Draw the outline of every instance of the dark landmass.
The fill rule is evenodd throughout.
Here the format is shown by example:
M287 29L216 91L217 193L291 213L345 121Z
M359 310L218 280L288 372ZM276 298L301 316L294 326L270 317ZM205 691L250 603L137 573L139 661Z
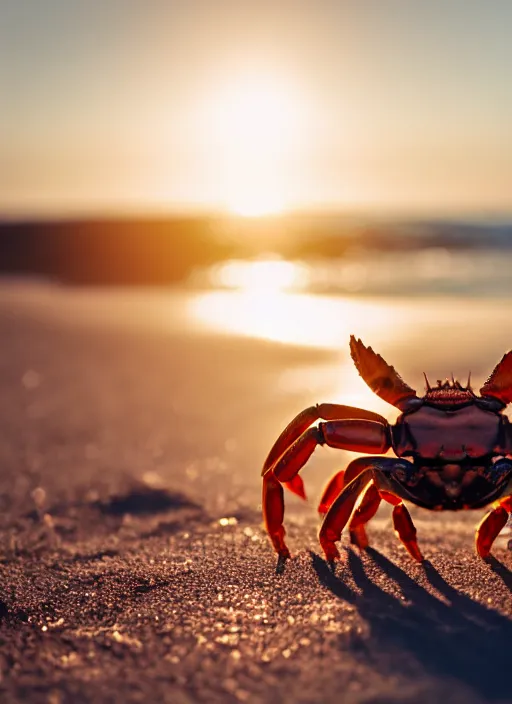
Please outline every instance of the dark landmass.
M343 544L345 559L333 576L320 554L314 503L329 473L347 461L345 453L320 452L303 474L312 499L310 506L288 496L286 524L294 557L283 575L275 576L275 557L261 526L259 469L271 443L285 422L314 399L311 392L281 389L279 381L284 371L312 369L344 359L330 353L149 325L142 310L125 324L105 324L104 312L118 305L109 291L94 295L99 317L82 318L72 289L56 290L50 299L20 295L0 295L0 508L0 700L4 704L98 704L120 702L217 703L317 703L340 701L350 704L430 703L467 704L510 702L510 646L512 642L512 554L501 537L488 563L473 556L473 528L482 513L441 514L412 509L427 563L421 567L412 562L393 536L389 512L383 509L369 527L373 548L362 555ZM432 345L413 330L409 348L396 346L395 363L407 372L423 365ZM482 376L488 360L480 355L475 372ZM450 365L449 346L442 355Z
M512 247L512 225L474 222L428 221L394 222L346 220L332 216L288 216L262 219L232 219L208 217L140 218L110 218L84 220L25 222L0 220L0 273L43 276L66 283L99 284L164 285L184 281L193 270L232 258L244 258L273 254L290 259L341 258L356 250L411 251L429 247L441 247L450 249L503 248Z

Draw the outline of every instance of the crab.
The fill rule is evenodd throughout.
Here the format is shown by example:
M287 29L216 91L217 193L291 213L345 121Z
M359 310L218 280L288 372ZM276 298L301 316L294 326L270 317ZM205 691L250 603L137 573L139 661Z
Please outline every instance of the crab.
M277 439L263 465L263 515L266 528L278 557L277 571L282 571L290 553L285 541L283 486L305 499L304 485L299 473L318 445L373 455L359 457L331 478L322 494L318 511L324 517L319 533L319 540L327 561L333 566L340 556L336 543L347 523L352 543L362 550L369 546L365 526L375 514L382 500L393 505L392 518L395 533L413 559L419 563L424 560L416 539L416 529L404 501L426 509L451 511L492 507L476 529L476 553L483 558L488 558L493 543L512 513L512 425L503 411L512 400L512 350L505 354L477 394L471 389L470 376L465 387L452 377L431 386L426 376L426 393L421 398L378 353L351 335L350 342L351 356L361 377L379 397L399 409L401 413L393 426L377 413L340 404L324 403L306 408L294 418ZM395 457L379 455L394 451Z

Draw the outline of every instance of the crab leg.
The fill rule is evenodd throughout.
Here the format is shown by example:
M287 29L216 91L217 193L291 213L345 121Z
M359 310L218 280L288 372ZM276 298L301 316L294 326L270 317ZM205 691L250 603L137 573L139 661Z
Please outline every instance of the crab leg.
M390 445L389 431L387 425L372 421L351 419L347 420L338 420L319 424L306 430L280 457L266 472L271 471L280 482L291 482L310 457L317 445L327 445L334 448L350 450L358 452L386 451Z
M283 525L284 511L284 506L283 487L275 478L272 473L268 473L264 476L263 483L263 495L264 517L266 528L273 545L281 560L285 560L291 556L284 540L285 530Z
M344 487L348 483L346 479L346 469L339 471L330 478L323 491L318 508L318 512L322 517L326 514L333 503Z
M375 515L383 498L394 506L392 517L395 534L401 541L411 556L418 562L423 562L423 557L416 541L416 530L409 512L407 508L400 498L390 492L378 490L373 479L363 492L348 525L351 542L361 549L366 549L369 544L366 533L365 526Z
M365 490L354 512L349 524L351 542L355 544L361 549L368 547L368 540L366 534L365 525L375 514L380 504L381 498L373 482ZM340 471L331 478L323 492L318 510L321 515L325 515L334 501L345 486L368 466L368 458L362 457L352 461L345 470Z
M289 557L289 552L284 540L285 531L283 526L284 506L283 490L278 484L294 482L299 472L318 445L326 444L332 447L365 452L385 451L389 448L390 442L388 426L376 421L350 419L320 423L319 426L310 427L295 440L273 465L268 468L263 477L263 514L265 523L274 547L283 561Z
M370 411L340 404L322 403L307 408L297 415L280 434L270 451L263 465L262 476L266 473L292 444L317 420L332 420L359 419L373 421L386 424L385 419L378 414ZM286 484L288 489L305 499L305 493L302 480L298 475L295 480Z
M365 536L359 530L375 513L382 498L394 505L393 522L395 532L413 558L420 562L424 560L416 541L416 531L408 510L400 497L389 491L389 483L385 478L400 461L384 458L374 457L372 458L359 458L358 469L363 470L341 492L331 506L320 529L319 538L327 560L331 562L339 557L339 553L334 543L340 540L342 532L347 522L357 543L364 542ZM367 488L356 511L352 513L360 494ZM365 462L367 468L362 468Z
M345 486L368 466L368 457L360 457L350 462L346 469L340 471L331 477L324 490L318 507L318 511L321 515L325 515L334 501Z
M413 559L420 563L425 561L417 543L416 536L417 532L409 512L404 503L397 497L398 503L394 506L392 516L394 529L395 533Z
M477 528L476 535L476 549L477 553L480 557L485 558L489 556L494 541L506 524L509 516L512 512L512 495L497 502L494 507L482 520Z
M325 518L319 533L319 539L326 558L330 563L340 558L340 554L334 543L341 539L341 534L345 526L349 520L360 494L373 478L373 470L371 466L362 472L346 486L331 506Z
M369 544L366 532L365 526L375 515L382 500L378 490L373 479L363 492L360 501L352 515L348 526L350 535L351 542L361 549L366 549Z

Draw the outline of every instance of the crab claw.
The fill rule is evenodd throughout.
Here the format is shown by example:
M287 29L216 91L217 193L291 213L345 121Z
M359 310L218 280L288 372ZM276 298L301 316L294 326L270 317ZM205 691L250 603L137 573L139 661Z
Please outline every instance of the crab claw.
M481 396L489 396L499 400L505 405L512 402L512 350L505 354L501 360L496 366L480 391Z
M419 402L416 391L407 385L392 366L388 365L383 358L370 347L366 347L361 340L351 335L350 342L351 355L358 372L371 389L380 397L387 402L403 411L414 405L415 401Z

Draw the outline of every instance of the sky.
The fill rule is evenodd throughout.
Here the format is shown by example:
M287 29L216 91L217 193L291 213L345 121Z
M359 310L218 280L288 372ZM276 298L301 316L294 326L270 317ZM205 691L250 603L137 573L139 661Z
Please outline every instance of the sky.
M512 213L512 41L512 2L506 0L153 0L0 0L0 214L21 215L128 212L225 211L246 215L261 215L291 210L315 210L440 214L451 213L489 215Z

